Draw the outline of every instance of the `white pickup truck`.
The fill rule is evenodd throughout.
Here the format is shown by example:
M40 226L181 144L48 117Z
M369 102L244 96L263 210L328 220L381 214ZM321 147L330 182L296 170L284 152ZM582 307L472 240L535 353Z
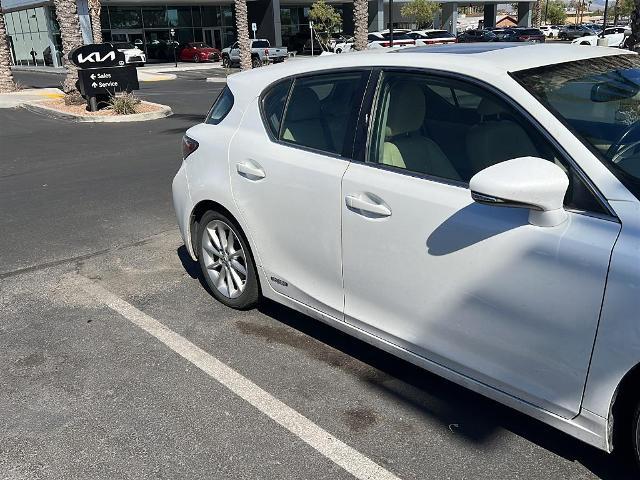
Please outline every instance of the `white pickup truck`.
M287 47L272 47L268 39L251 39L251 49L252 67L258 67L270 63L278 63L284 61L288 56ZM240 60L239 42L235 42L231 47L224 48L221 53L223 66L226 68L239 64Z

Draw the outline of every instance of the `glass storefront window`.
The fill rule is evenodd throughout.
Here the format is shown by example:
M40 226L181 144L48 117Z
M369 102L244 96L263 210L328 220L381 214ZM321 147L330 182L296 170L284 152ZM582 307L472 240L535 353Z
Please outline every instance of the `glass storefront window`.
M191 7L167 7L167 15L170 28L171 27L192 27Z
M202 6L202 27L212 27L221 25L221 19L220 8L216 6Z
M229 26L233 25L235 24L233 20L234 15L233 12L233 8L228 6L223 6L221 7L222 19L222 25Z
M202 25L202 18L201 11L199 6L195 6L191 8L193 9L192 10L193 26L197 28L201 27ZM198 41L200 40L195 40Z
M162 6L158 6L156 7L143 7L142 11L144 27L147 28L156 28L167 27L166 9Z
M117 29L142 28L142 20L141 13L139 8L115 6L116 7L109 7L109 12L111 27L113 29Z
M101 10L100 19L101 28L104 29L108 29L110 28L109 15L109 10L108 6L102 6Z

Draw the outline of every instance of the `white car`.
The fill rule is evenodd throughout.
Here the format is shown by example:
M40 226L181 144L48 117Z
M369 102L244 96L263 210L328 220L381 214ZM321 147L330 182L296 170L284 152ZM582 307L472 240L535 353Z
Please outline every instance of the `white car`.
M333 53L345 53L351 51L353 47L354 43L354 37L350 37L345 39L341 39L335 42L333 46Z
M612 47L620 47L623 43L626 37L631 33L631 29L628 27L610 27L605 29L604 36L607 40L607 46ZM586 45L597 46L597 42L601 35L592 35L579 38L572 41L572 44Z
M204 122L189 129L183 139L183 162L173 181L173 201L184 243L215 298L231 308L253 308L262 296L291 307L446 378L536 418L609 453L623 441L640 455L640 56L618 49L500 43L447 45L321 57L312 62L297 62L232 75Z
M544 25L539 27L539 29L543 32L546 37L553 38L558 37L558 36L560 29L558 26L552 25Z
M125 62L128 64L133 64L137 66L143 66L146 62L146 56L144 52L136 46L128 42L112 42L112 45L119 51L124 53L125 57Z
M416 46L422 46L438 44L456 43L456 36L445 30L428 29L426 30L416 30L407 34L415 40Z
M391 34L389 30L384 30L380 32L370 32L368 35L368 49L376 49L391 47ZM408 35L410 31L406 30L394 29L393 34L393 47L400 47L398 48L415 46L416 42L412 37Z

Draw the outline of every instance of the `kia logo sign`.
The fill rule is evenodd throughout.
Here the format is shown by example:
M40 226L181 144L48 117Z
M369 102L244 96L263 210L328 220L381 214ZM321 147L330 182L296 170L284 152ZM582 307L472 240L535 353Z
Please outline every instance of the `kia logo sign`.
M118 51L111 43L104 43L102 44L93 44L81 46L75 49L69 53L68 58L75 66L85 69L90 68L116 67L125 65L125 57L123 53Z

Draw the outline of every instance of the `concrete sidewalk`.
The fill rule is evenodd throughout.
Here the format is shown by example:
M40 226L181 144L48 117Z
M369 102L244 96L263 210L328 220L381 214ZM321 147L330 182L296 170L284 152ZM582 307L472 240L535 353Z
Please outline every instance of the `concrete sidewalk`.
M63 92L59 89L55 88L42 88L38 89L34 88L35 89L27 89L9 93L0 94L0 109L5 108L15 108L34 101L44 100L48 98L58 98L64 96Z

